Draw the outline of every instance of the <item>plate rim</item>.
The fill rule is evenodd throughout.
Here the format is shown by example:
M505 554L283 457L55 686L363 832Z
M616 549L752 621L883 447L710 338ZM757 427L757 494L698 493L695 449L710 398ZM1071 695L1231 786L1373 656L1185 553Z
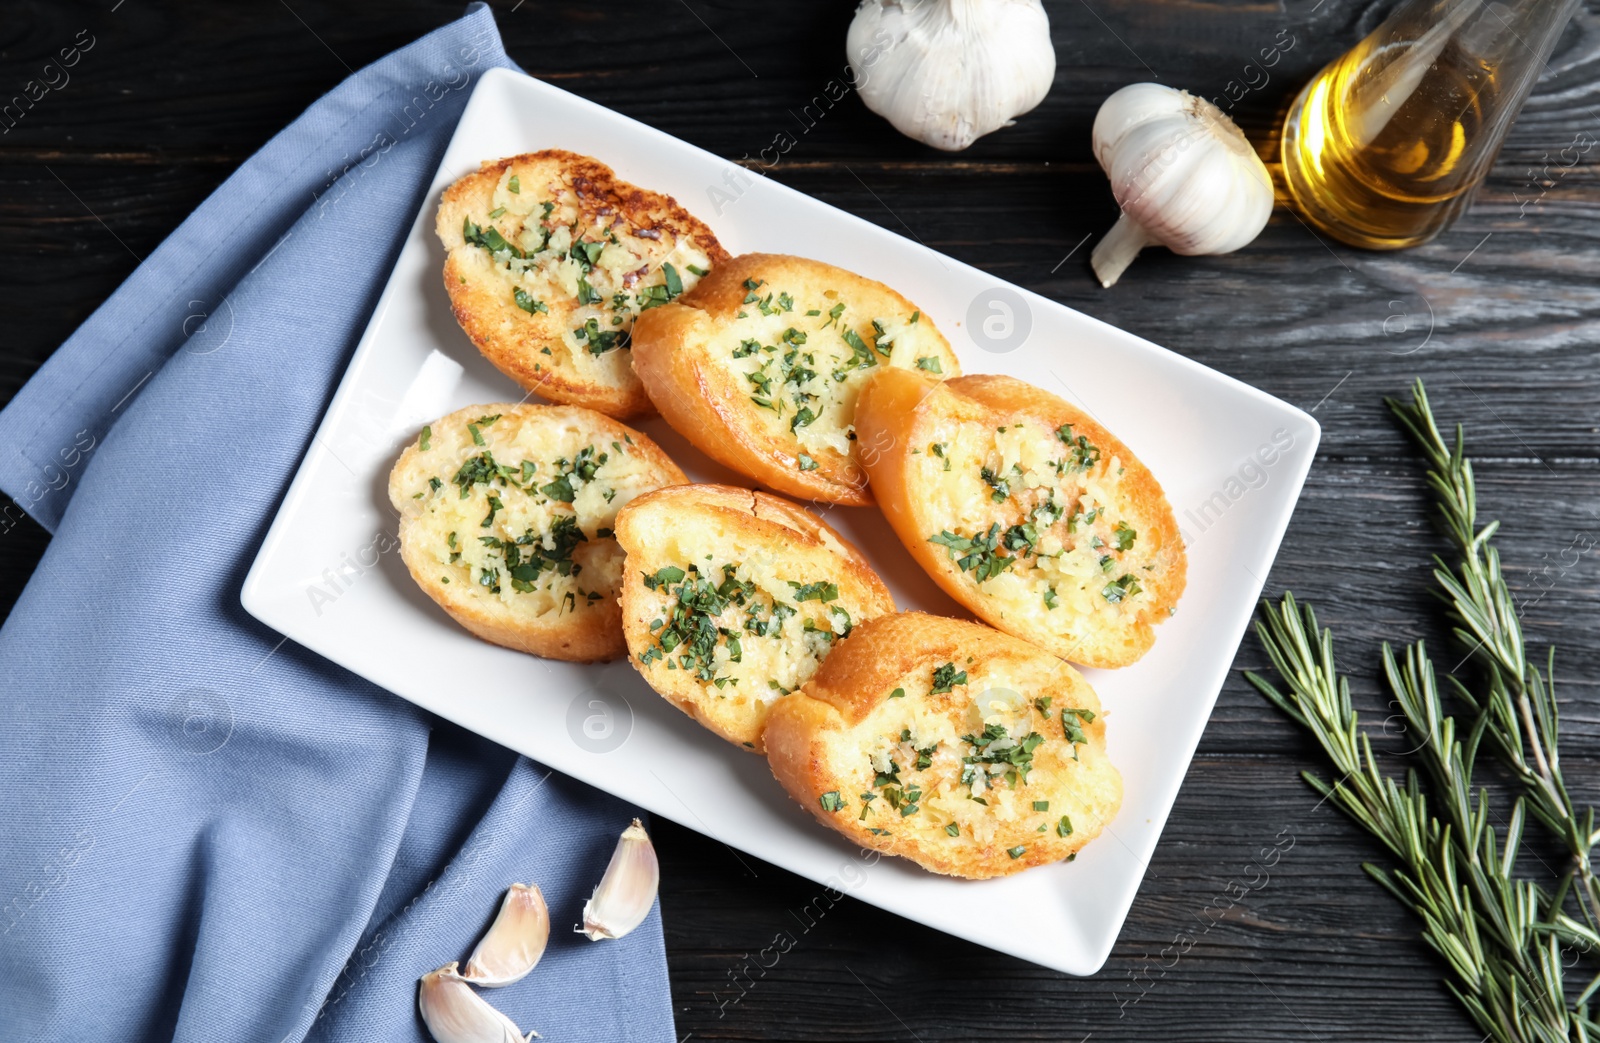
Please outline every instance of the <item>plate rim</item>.
M1300 427L1307 447L1283 475L1286 491L1281 498L1259 506L1271 537L1260 544L1266 574L1256 578L1250 599L1241 599L1242 615L1226 631L1235 635L1230 656L1215 659L1216 682L1192 718L1193 735L1183 743L1182 770L1172 772L1170 784L1159 789L1159 815L1151 817L1146 850L1127 849L1140 864L1138 884L1128 889L1102 932L1077 936L1085 959L1067 959L1009 948L1000 949L1021 959L1076 976L1090 976L1103 967L1121 933L1148 870L1149 859L1160 840L1243 640L1299 501L1320 445L1322 427L1312 414L1238 378L1022 286L1010 282L774 180L763 179L787 199L823 209L869 235L935 259L965 275L1020 294L1034 307L1066 312L1161 365L1221 385ZM412 704L476 732L473 727L371 679L365 673L342 662L282 612L267 584L272 561L295 528L295 520L303 511L320 464L314 451L334 427L360 382L359 375L377 355L378 332L392 293L403 292L396 275L416 236L418 225L426 222L458 137L476 130L471 118L480 90L532 91L645 132L648 138L707 157L729 169L746 171L735 163L642 122L518 71L497 67L482 73L421 197L417 212L396 253L388 276L336 388L311 435L240 588L240 605L255 619L320 656ZM828 886L809 869L770 858L674 813L627 794L614 794L719 842L743 849L790 872ZM1000 946L857 893L862 900L910 920L992 949ZM573 775L584 783L612 793L604 785ZM535 760L539 755L517 750Z

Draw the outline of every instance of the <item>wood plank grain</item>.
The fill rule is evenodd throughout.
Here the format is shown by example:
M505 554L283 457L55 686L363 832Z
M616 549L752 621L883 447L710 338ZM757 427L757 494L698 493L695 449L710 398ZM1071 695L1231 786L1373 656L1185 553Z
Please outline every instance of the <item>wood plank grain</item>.
M1600 289L1586 268L1600 230L1600 174L1574 173L1524 214L1512 198L1515 185L1498 177L1487 185L1480 204L1439 241L1403 254L1372 253L1321 243L1281 210L1261 238L1242 252L1218 258L1178 258L1161 249L1148 250L1114 289L1101 290L1087 268L1089 245L1114 221L1115 206L1097 173L1037 165L1006 172L1004 193L985 191L997 175L980 166L949 171L870 164L787 166L780 162L770 176L904 235L1248 381L1315 413L1324 426L1324 453L1396 457L1405 451L1380 402L1420 375L1442 393L1461 398L1451 413L1471 426L1477 453L1492 457L1538 459L1557 469L1600 459ZM138 167L108 175L93 164L0 165L0 280L28 288L38 306L18 317L17 346L0 366L0 401L7 397L86 313L86 304L109 291L226 172L207 166ZM970 364L981 370L981 352L965 343Z
M457 15L461 5L449 2L389 4L381 16L359 1L265 5L251 12L194 3L124 4L112 12L102 3L20 0L3 38L10 80L0 90L17 97L29 81L64 80L0 138L0 150L57 150L69 134L79 149L158 142L244 157L259 141L258 126L280 126L346 75ZM809 151L826 156L936 157L940 154L893 132L850 92L839 99L846 63L844 41L853 3L768 5L726 0L683 0L677 5L628 0L590 7L495 0L497 18L510 55L535 75L726 156L756 155L782 133L804 138ZM1103 97L1126 83L1154 79L1224 102L1256 140L1269 140L1294 94L1315 71L1370 30L1390 5L1300 0L1287 4L1052 0L1047 5L1059 62L1055 83L1046 101L1014 127L979 141L966 156L1090 161L1087 127ZM1580 129L1600 138L1600 2L1589 0L1570 28L1507 147L1506 159L1522 169L1569 145ZM85 31L95 43L64 76L44 70Z
M894 134L849 91L833 103L853 0L821 4L620 0L602 6L494 0L510 55L538 75L902 234L1248 381L1313 412L1324 428L1321 450L1267 588L1310 597L1337 634L1356 702L1389 764L1411 743L1393 725L1375 666L1378 644L1426 638L1444 668L1457 662L1429 588L1428 555L1441 546L1430 528L1419 468L1380 403L1425 376L1442 421L1467 423L1485 516L1505 519L1501 548L1533 644L1559 646L1567 771L1582 801L1600 801L1600 566L1592 541L1600 532L1600 295L1593 272L1600 227L1600 150L1564 167L1559 153L1582 135L1600 139L1600 0L1590 0L1568 32L1471 212L1433 245L1380 255L1323 243L1281 209L1259 242L1231 257L1184 259L1153 249L1109 292L1091 281L1086 253L1115 218L1115 204L1088 151L1088 127L1102 98L1121 84L1152 78L1220 98L1275 41L1294 40L1233 110L1268 157L1281 113L1305 79L1373 27L1392 5L1361 0L1218 0L1047 0L1060 65L1052 95L1032 114L960 155L944 155ZM846 899L828 907L817 886L664 821L656 827L678 1037L754 1040L1185 1039L1476 1040L1441 983L1446 970L1418 939L1417 924L1358 870L1383 853L1296 777L1323 766L1312 747L1241 678L1265 656L1246 638L1111 961L1093 979L1068 979ZM348 73L460 14L458 0L217 5L191 0L16 0L0 23L0 107L87 28L96 43L21 119L0 119L0 282L29 305L11 309L0 357L0 404L205 195L267 138ZM48 540L31 521L0 532L0 613L8 611ZM756 960L780 930L798 942L770 969Z

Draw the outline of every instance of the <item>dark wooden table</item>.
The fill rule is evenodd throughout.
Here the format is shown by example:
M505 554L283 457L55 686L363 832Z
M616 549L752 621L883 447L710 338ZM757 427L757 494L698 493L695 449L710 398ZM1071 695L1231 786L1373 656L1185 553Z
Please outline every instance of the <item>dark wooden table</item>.
M1323 426L1322 448L1267 588L1312 598L1339 635L1360 708L1375 728L1389 714L1373 668L1380 640L1446 639L1428 594L1428 556L1440 546L1427 521L1419 470L1380 403L1424 376L1443 421L1467 423L1486 514L1506 519L1502 552L1534 643L1558 643L1566 714L1565 769L1586 799L1600 797L1600 567L1593 552L1600 524L1600 150L1565 169L1556 157L1581 134L1600 139L1600 2L1577 15L1474 208L1435 243L1401 254L1364 253L1322 242L1281 209L1255 245L1224 259L1182 259L1152 250L1109 292L1091 280L1086 239L1108 229L1117 210L1089 151L1089 125L1100 101L1118 86L1147 78L1217 97L1264 46L1294 40L1268 80L1238 103L1242 125L1270 156L1278 115L1307 77L1373 27L1392 5L1348 0L1188 3L1166 0L1049 0L1059 64L1055 87L1040 109L960 155L942 155L901 137L849 96L804 134L796 114L841 73L852 3L495 0L509 54L536 75L727 157L755 157L781 133L798 139L768 176L1215 367L1315 413ZM659 830L668 949L679 1038L808 1040L1127 1039L1477 1040L1440 982L1446 969L1419 941L1416 923L1364 877L1357 864L1382 853L1296 779L1314 751L1237 676L1265 660L1253 637L1244 644L1115 952L1100 975L1072 980L846 900L828 909L815 885L664 822ZM349 72L460 14L456 1L214 3L195 0L11 0L0 23L0 95L16 90L82 28L97 40L66 83L0 139L0 282L6 289L0 401L6 401L51 352L214 187L268 137ZM48 540L29 522L0 539L0 602L8 611ZM750 958L783 930L800 942L764 974ZM1264 877L1254 866L1275 843L1283 855ZM795 914L806 906L826 912L802 933Z

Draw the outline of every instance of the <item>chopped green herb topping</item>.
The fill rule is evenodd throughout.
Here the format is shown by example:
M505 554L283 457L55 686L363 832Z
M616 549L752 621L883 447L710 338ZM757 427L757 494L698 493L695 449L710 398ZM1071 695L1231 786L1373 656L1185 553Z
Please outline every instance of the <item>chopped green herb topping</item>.
M659 570L653 575L643 574L643 581L647 589L654 590L661 586L680 582L686 574L683 569L673 566L666 566Z
M942 374L942 366L939 358L931 356L929 357L920 357L916 359L916 368L935 374Z
M479 537L480 544L499 551L503 556L514 589L520 592L530 592L543 572L569 577L579 575L583 566L571 560L574 549L587 539L573 515L562 515L555 518L548 534L541 535L530 529L515 540L504 540L494 537ZM545 545L546 541L553 545L548 549Z
M452 480L458 487L460 491L459 499L467 499L473 485L482 483L487 484L501 475L492 453L485 451L463 462Z
M842 809L845 805L845 801L841 797L838 791L831 791L820 795L819 802L823 810L830 812L836 812Z
M431 447L431 435L432 437L431 425L425 425L420 434L419 443L419 447L421 451L428 451Z
M1092 723L1096 718L1096 714L1091 710L1067 707L1061 710L1061 719L1064 737L1066 741L1075 745L1084 744L1088 742L1079 722Z
M1039 733L1030 731L1020 742L1013 740L1002 724L988 724L980 735L964 735L962 740L972 745L974 753L962 758L963 766L960 783L970 786L978 777L987 778L988 773L979 765L1004 765L1008 769L1003 773L1014 788L1018 780L1025 782L1033 766L1033 751L1046 740Z
M802 585L795 581L786 581L794 591L794 599L798 604L814 600L824 602L836 600L840 594L836 583L821 581Z
M488 497L488 502L489 510L487 515L480 524L480 527L487 528L491 526L498 511L503 509L503 504L495 493L490 493Z
M953 663L947 663L933 670L931 694L940 694L950 692L955 685L965 685L969 678L964 670L958 672Z
M716 683L720 687L738 680L729 676L716 677L714 651L724 636L729 638L730 659L738 649L736 633L717 626L715 619L730 603L742 600L742 594L736 593L733 598L725 597L691 565L688 569L664 568L655 575L655 589L677 582L677 588L668 592L676 597L667 614L667 622L656 634L657 643L640 656L642 664L665 658L669 669L692 671L698 680ZM681 648L681 652L669 659L668 654ZM646 577L646 585L650 585L652 577Z
M1106 584L1101 593L1106 601L1113 604L1119 603L1127 598L1141 593L1142 589L1136 578L1130 574L1126 574L1118 579Z
M877 359L861 337L854 330L847 327L841 327L841 338L850 346L852 353L850 364L859 369L871 367L877 365Z
M1055 431L1058 439L1068 446L1068 463L1074 471L1086 471L1100 460L1101 450L1088 441L1086 436L1072 436L1072 424L1064 424Z
M541 301L534 298L520 287L514 287L513 292L514 301L517 307L531 314L542 313L548 313L548 307Z
M1116 539L1116 549L1120 551L1126 551L1132 548L1136 540L1137 531L1130 526L1124 521L1119 521L1113 532Z
M464 219L463 236L467 245L479 246L495 254L505 253L508 259L512 257L525 259L528 255L521 249L508 242L498 230L493 227L481 228L469 219ZM496 257L497 261L504 259Z
M663 284L645 287L638 291L637 295L641 312L670 302L683 293L683 284L677 270L670 263L662 262Z
M630 335L628 331L601 331L597 318L590 318L584 325L573 330L573 336L580 343L587 342L587 351L592 355L601 355L610 350L630 347ZM580 279L580 287L585 286Z
M1013 471L1017 477L1021 476L1020 465L1014 463L1011 469L1002 475L998 475L986 467L980 468L980 477L992 489L991 500L996 503L1004 502L1010 494L1010 483Z
M976 582L981 583L1001 573L1015 563L1015 558L997 554L1000 538L1000 524L996 521L984 534L967 537L945 530L928 540L945 546L949 555L963 572L972 572Z

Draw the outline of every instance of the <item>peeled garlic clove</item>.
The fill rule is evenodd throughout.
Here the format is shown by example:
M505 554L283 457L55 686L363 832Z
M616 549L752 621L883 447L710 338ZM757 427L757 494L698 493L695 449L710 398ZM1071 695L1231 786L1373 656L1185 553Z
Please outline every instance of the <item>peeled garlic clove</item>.
M1110 233L1095 247L1090 261L1103 286L1112 286L1144 246L1159 244L1183 255L1228 253L1250 243L1265 227L1275 199L1269 171L1238 127L1209 101L1158 84L1142 83L1121 88L1102 104L1093 126L1093 149L1123 213Z
M418 998L419 1011L433 1038L439 1043L524 1043L539 1035L531 1030L525 1037L510 1019L479 997L457 972L457 964L453 962L421 977Z
M654 903L659 886L659 863L651 842L640 821L637 817L622 834L601 882L584 908L582 930L591 941L621 938L643 922Z
M507 892L495 921L470 956L462 977L473 984L486 988L500 987L518 981L531 971L543 955L549 935L549 916L545 900L537 886L513 883Z
M846 45L853 83L868 108L882 116L903 134L945 151L963 150L979 137L1004 126L1041 103L1053 82L1056 59L1042 0L863 0L848 31Z

